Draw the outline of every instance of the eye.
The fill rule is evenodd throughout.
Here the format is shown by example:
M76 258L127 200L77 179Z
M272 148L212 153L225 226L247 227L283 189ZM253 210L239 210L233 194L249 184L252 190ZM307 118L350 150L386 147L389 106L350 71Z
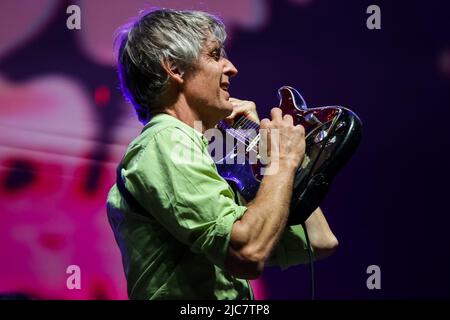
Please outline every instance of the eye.
M225 51L224 46L219 46L210 51L209 56L215 60L215 61L219 61L222 57L227 58L226 52Z
M216 49L211 52L211 56L214 60L219 61L222 55L221 54L221 49L218 48Z

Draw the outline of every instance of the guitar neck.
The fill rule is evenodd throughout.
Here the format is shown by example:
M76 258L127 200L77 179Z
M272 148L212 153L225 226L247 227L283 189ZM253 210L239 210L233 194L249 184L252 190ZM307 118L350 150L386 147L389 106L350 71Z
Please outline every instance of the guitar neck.
M218 128L223 131L227 134L233 137L237 140L245 144L249 149L253 149L258 142L260 137L259 134L260 127L259 124L253 121L242 115L235 121L233 125L230 125L226 122L222 120L218 125Z
M218 123L218 128L222 130L232 129L236 129L236 130L240 129L244 130L248 130L252 129L257 131L258 133L260 129L260 128L259 124L249 119L244 115L243 115L236 119L236 120L233 125L229 125L226 121L223 120Z

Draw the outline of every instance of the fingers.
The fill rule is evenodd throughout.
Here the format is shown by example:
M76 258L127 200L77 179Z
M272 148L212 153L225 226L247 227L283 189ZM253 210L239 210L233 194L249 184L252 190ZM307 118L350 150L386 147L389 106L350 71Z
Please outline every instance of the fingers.
M299 124L294 127L304 138L305 134L305 128L301 125Z
M271 152L271 146L272 142L271 139L270 128L272 127L271 122L269 119L266 118L261 120L260 125L260 137L259 154L261 163L265 165L269 164L270 160Z
M267 149L268 157L261 156L260 158L264 160L268 159L268 161L263 164L275 165L273 168L278 168L278 165L288 166L293 168L297 168L304 156L305 152L305 131L303 126L299 125L294 125L294 119L292 115L288 114L283 115L281 108L273 108L271 111L271 120L267 119L263 119L261 122L261 147ZM260 155L264 150L266 149L260 149Z
M231 119L237 116L238 115L245 114L249 113L248 107L245 105L235 105L232 112L227 118L231 118Z
M289 125L291 126L295 125L293 123L293 117L291 115L287 114L286 113L283 117L283 121Z
M256 105L253 101L243 100L242 100L235 98L230 97L229 100L235 109L238 109L247 111L252 112L256 112Z
M261 120L260 124L260 128L263 129L269 129L271 125L271 121L269 119L265 118Z
M272 108L271 113L271 115L272 121L279 122L283 122L287 125L289 126L293 126L294 124L293 117L289 114L282 115L282 110L279 108Z
M242 100L230 97L229 101L230 101L233 106L233 110L231 114L225 119L229 120L233 120L240 116L240 115L244 115L249 119L257 123L259 123L259 119L258 115L256 111L256 105L253 101Z
M280 108L272 108L271 111L271 115L272 121L281 122L282 120L282 112Z

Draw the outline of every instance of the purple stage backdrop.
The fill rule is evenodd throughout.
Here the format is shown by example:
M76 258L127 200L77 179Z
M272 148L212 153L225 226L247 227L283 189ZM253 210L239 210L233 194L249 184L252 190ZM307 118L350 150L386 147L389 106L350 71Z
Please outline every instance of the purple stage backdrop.
M115 168L127 145L142 129L131 108L122 98L115 69L112 45L114 31L141 10L155 6L182 9L202 9L218 15L225 21L229 35L226 53L240 72L231 82L231 96L255 101L261 117L268 117L270 108L278 105L277 89L284 85L296 86L311 106L338 105L349 107L359 115L364 125L363 140L357 152L337 177L322 207L341 244L336 254L315 264L317 299L383 299L450 298L450 269L447 198L449 171L450 65L450 3L443 1L232 0L228 1L109 1L5 0L0 2L0 196L0 296L39 299L126 299L126 285L119 251L106 217L105 197L115 178ZM307 265L283 269L268 267L260 280L252 282L258 299L308 299L310 292L310 273ZM79 271L81 288L71 287L72 275Z

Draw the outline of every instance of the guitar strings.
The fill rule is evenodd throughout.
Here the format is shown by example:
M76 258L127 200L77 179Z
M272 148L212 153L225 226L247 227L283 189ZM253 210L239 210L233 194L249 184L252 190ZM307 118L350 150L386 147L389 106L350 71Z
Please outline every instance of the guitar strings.
M260 128L259 124L258 124L244 116L239 119L233 127L226 128L225 129L230 135L238 141L246 146L246 152L253 151L258 153L258 150L254 148L258 143L261 137L258 129ZM258 131L258 133L253 139L249 137L239 130L245 130L245 129L254 129ZM317 130L312 130L306 134L305 139L307 139ZM246 128L244 129L238 129L232 128L240 126ZM335 119L330 122L334 123Z
M258 129L260 129L259 124L251 120L244 116L242 116L232 127L224 123L220 126L228 133L234 138L238 141L246 146L246 152L253 151L258 153L257 149L254 148L258 143L261 137ZM259 133L253 138L250 137L241 131L248 129L255 129ZM316 130L312 130L306 135L305 139L306 139ZM235 127L242 127L238 129Z
M253 121L250 120L243 116L232 126L230 126L223 122L219 123L219 126L240 142L244 144L247 147L251 146L258 142L259 138L259 134L254 138L249 137L244 133L239 130L251 129L255 129L256 132L259 128L259 125ZM236 129L236 127L244 127L243 128Z
M227 131L235 138L246 146L246 152L253 151L257 153L257 150L253 147L259 142L260 136L259 132L253 139L239 130L249 130L253 129L258 132L259 126L256 122L251 120L244 116L242 116L233 127L229 128ZM234 129L237 127L242 127L238 129ZM243 141L238 138L240 137Z

